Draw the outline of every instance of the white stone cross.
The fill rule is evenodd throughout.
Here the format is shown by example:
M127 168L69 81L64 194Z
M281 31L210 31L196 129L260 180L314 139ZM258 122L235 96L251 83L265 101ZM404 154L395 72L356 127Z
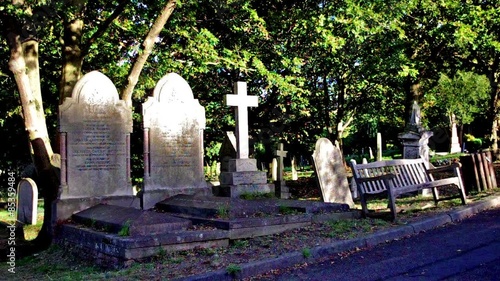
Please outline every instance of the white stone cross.
M278 150L276 150L275 155L279 157L278 164L277 181L281 181L283 179L283 175L284 167L283 158L286 157L287 153L287 151L284 151L284 147L283 143L279 143Z
M236 128L237 150L237 159L247 159L249 156L249 148L248 125L248 107L258 107L258 96L247 96L246 82L235 82L234 85L234 95L225 95L225 102L227 106L236 106Z

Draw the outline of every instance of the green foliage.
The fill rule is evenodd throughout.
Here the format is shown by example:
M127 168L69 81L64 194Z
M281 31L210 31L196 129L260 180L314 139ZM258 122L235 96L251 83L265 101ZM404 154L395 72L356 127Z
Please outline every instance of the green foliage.
M464 134L465 140L466 149L470 152L475 152L483 148L483 139L474 137L473 135L469 134Z
M229 218L229 211L228 206L222 205L221 205L217 207L217 216L220 218L225 219Z
M230 264L226 267L226 272L229 274L234 276L235 275L241 271L241 267L239 265L233 264L232 263Z
M241 199L249 200L253 200L270 198L274 198L275 196L273 193L269 192L270 193L260 192L243 192L240 196Z
M311 257L312 253L311 255L311 250L309 248L305 248L302 250L302 254L304 258L308 258Z
M248 247L249 243L249 241L244 239L240 239L236 240L233 240L232 245L232 247L237 248L244 248Z
M442 73L435 89L435 95L428 98L429 102L435 104L437 109L446 112L448 117L455 115L457 124L470 124L478 113L485 113L488 109L488 101L490 89L490 85L486 76L468 72L458 71L455 76L451 78Z
M120 236L129 236L130 234L130 229L131 221L129 220L127 220L123 225L119 231L118 234Z

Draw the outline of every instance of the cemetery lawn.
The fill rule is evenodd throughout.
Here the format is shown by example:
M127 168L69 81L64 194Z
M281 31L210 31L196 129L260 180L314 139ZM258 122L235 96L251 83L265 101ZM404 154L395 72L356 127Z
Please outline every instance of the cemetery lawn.
M462 205L459 199L440 202L438 208L433 205L432 197L410 196L397 199L398 213L398 222L394 223L389 220L387 205L387 200L383 198L376 200L369 201L369 209L376 209L377 218L372 218L337 221L327 221L273 235L232 241L229 247L220 248L200 249L171 253L165 253L160 256L141 262L137 262L126 268L118 270L101 269L88 262L82 261L69 254L57 246L53 246L47 250L32 256L21 258L16 261L16 273L13 280L145 280L168 280L223 269L229 272L237 272L240 264L263 259L276 257L288 252L302 252L306 258L308 252L314 247L331 243L335 241L350 239L367 235L376 231L406 224L439 214ZM319 192L312 178L299 178L298 182L289 185L293 195L310 200L319 200ZM493 195L500 195L500 189L496 188L485 192L470 194L467 199L469 204ZM0 271L6 272L7 266L3 261L0 265ZM356 208L360 209L360 205L356 201ZM343 256L351 253L342 253Z

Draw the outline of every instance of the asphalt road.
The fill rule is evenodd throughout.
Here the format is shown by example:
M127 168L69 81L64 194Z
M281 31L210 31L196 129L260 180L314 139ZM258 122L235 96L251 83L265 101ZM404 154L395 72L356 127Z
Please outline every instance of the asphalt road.
M461 222L427 231L414 236L353 253L345 257L336 256L325 262L309 265L305 267L253 280L360 280L463 280L500 280L500 208L495 208L478 214Z

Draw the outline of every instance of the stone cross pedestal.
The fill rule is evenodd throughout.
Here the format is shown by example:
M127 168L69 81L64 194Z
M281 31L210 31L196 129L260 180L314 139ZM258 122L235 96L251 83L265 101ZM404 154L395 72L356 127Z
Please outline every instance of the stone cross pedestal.
M283 158L287 156L287 151L284 151L284 147L283 143L280 143L277 150L276 149L275 154L277 157L278 166L277 173L277 178L275 182L275 194L278 198L285 199L289 199L290 197L289 189L286 185L286 183L284 179L283 180L284 166Z
M236 82L234 85L234 95L225 95L225 102L227 106L235 106L236 119L236 137L237 147L236 151L237 157L228 161L228 171L220 174L219 178L220 182L220 186L213 186L213 193L218 196L223 196L238 197L242 194L247 193L267 193L274 192L274 186L267 184L267 177L266 173L258 170L256 159L249 159L249 152L248 123L248 107L256 107L258 104L258 96L247 96L246 82Z
M411 115L410 120L404 132L398 136L403 145L403 159L415 159L421 157L425 159L427 164L429 165L429 148L428 143L434 132L426 130L421 123L421 115L420 108L415 100L414 102ZM422 195L426 196L430 195L430 189L422 189Z

